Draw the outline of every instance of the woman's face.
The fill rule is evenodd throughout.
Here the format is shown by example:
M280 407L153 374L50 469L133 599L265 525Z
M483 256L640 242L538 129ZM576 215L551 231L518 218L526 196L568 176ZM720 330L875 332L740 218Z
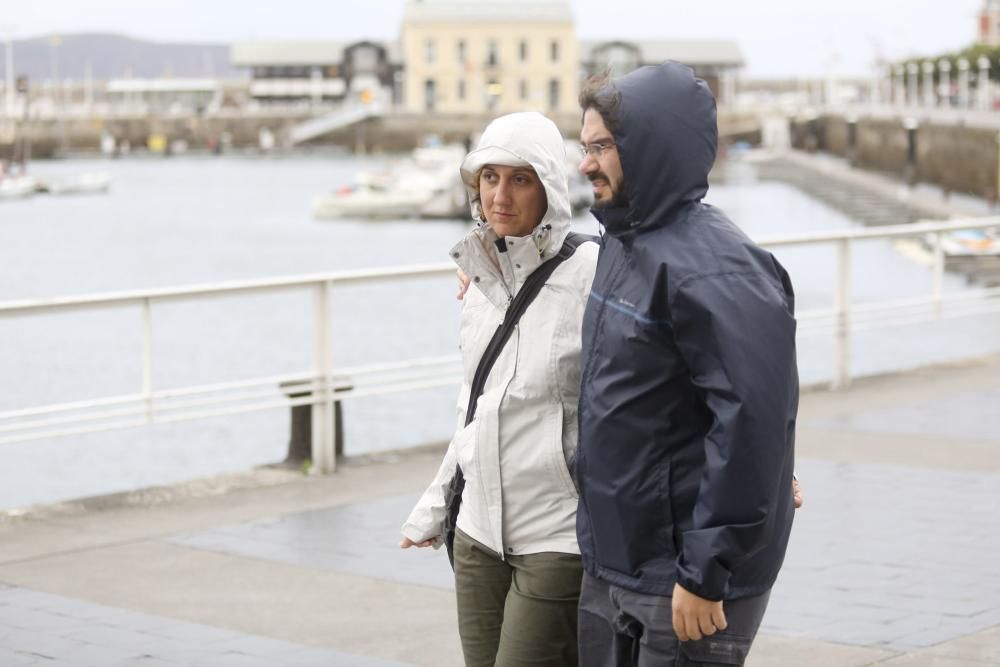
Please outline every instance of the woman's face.
M529 167L513 167L497 165L486 165L481 171L479 179L480 204L487 221L499 237L521 237L529 235L540 222L547 210L547 200L544 188L535 171Z

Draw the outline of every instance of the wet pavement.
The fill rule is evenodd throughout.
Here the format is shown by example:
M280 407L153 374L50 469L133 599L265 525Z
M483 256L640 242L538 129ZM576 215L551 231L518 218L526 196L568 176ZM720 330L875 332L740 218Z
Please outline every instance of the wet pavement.
M398 549L398 527L439 463L440 451L419 451L352 462L328 478L269 474L264 485L143 505L45 509L0 521L0 665L313 666L460 665L450 571L443 551ZM797 470L806 488L806 506L798 513L789 552L748 665L1000 665L1000 513L1000 358L864 381L847 391L809 393L801 403Z

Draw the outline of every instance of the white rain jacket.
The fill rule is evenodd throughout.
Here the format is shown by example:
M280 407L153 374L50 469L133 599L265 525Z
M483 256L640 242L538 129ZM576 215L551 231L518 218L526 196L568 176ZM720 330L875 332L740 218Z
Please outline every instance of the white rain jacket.
M438 547L442 542L445 492L458 463L466 479L457 528L499 554L518 555L545 552L579 553L576 535L577 493L571 472L577 444L582 319L596 265L598 244L586 242L555 270L522 317L497 359L486 382L472 422L464 427L471 383L480 359L504 315L510 300L534 269L557 254L570 230L571 216L565 167L565 144L554 124L539 113L527 112L500 117L488 126L476 150L462 163L462 179L470 186L483 165L531 166L543 181L549 209L529 237L506 237L506 252L498 251L496 234L483 222L450 251L452 258L473 282L463 301L460 332L464 379L458 398L457 429L436 476L402 527L402 534L415 542L436 538ZM480 217L477 191L468 186L474 218Z

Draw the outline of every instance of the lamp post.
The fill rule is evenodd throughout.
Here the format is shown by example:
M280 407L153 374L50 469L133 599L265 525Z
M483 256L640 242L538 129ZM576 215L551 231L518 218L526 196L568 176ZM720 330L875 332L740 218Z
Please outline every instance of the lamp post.
M964 58L960 58L957 62L958 72L958 105L960 109L968 109L970 99L969 94L970 88L969 83L970 71L970 64L968 60Z
M935 68L934 63L930 61L924 61L922 66L923 72L923 84L922 89L923 105L929 108L935 106L934 74Z
M903 65L898 65L893 68L893 102L895 107L904 107L906 91L905 84L905 69Z
M979 108L984 111L989 109L989 78L990 60L985 56L981 56L978 60L979 75L978 80L978 94Z
M5 113L8 118L12 118L15 112L14 109L15 85L13 51L13 37L14 29L6 25L2 31L6 33L5 66Z
M951 62L945 59L941 59L938 63L938 70L940 73L939 90L940 92L939 105L946 108L951 107L951 82L950 78Z

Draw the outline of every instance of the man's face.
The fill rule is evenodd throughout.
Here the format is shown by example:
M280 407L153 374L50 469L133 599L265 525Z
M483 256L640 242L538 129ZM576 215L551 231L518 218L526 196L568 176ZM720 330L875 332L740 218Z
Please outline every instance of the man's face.
M578 170L592 182L594 201L594 208L603 208L626 205L623 171L613 135L607 128L599 112L589 107L584 113L583 124L580 137L586 151Z

